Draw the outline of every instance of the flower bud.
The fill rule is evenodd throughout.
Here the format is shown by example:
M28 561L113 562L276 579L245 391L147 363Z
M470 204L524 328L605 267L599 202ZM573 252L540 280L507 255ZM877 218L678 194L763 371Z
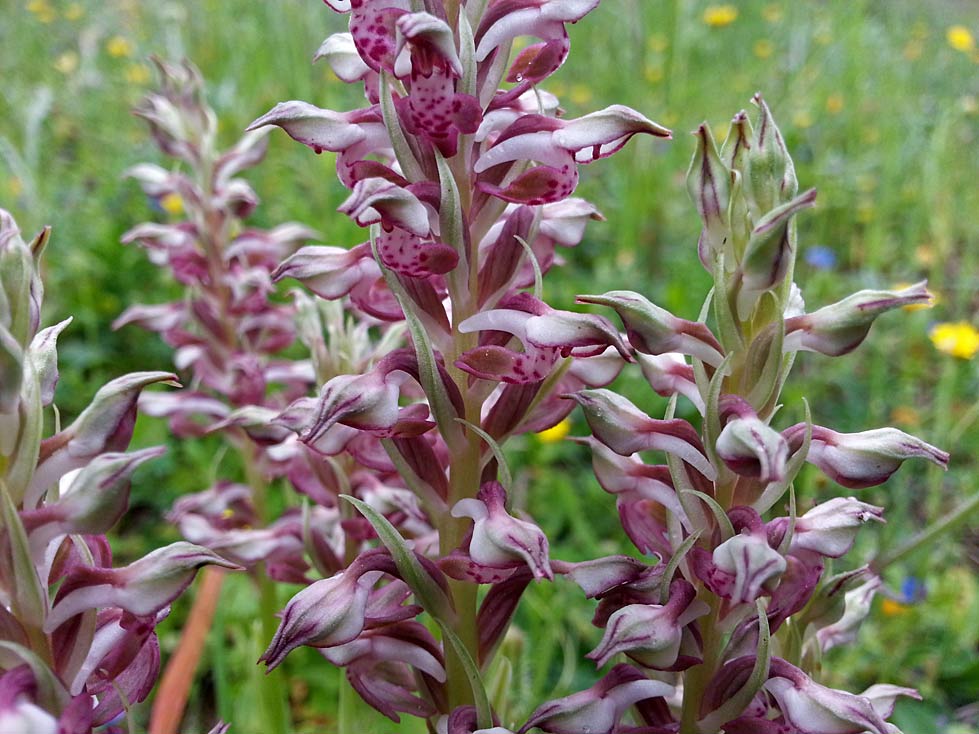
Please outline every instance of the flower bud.
M887 734L889 730L886 723L867 698L823 686L813 681L799 669L776 657L771 664L771 676L764 687L776 700L785 720L803 734L858 734L862 732L873 734Z
M861 489L882 484L898 469L905 460L917 458L925 459L945 469L950 456L945 452L915 437L890 427L849 434L838 433L821 426L814 426L807 461L815 465L836 483L851 489ZM806 430L805 424L798 424L782 432L793 452L801 446Z
M715 367L723 361L723 348L705 324L681 319L651 302L640 294L630 291L611 291L600 296L590 295L578 296L577 301L583 303L592 303L611 307L618 313L625 326L629 340L638 351L648 354L657 355L672 352L693 356Z
M752 101L760 108L760 117L752 144L745 157L745 176L746 190L752 205L752 215L757 220L762 214L791 199L796 195L798 185L792 160L785 145L784 140L772 116L769 108L760 95L756 94Z
M631 604L620 609L609 617L603 638L598 647L586 656L601 667L614 655L623 652L646 667L662 670L676 669L684 625L710 611L705 603L696 601L696 591L690 583L678 578L671 586L670 599L666 605L646 604ZM688 667L691 660L681 667Z
M733 537L717 546L709 560L703 549L695 549L693 556L695 572L714 593L735 603L752 603L762 594L766 585L785 571L787 563L784 557L770 546L764 534L742 533Z
M515 518L507 512L505 505L506 494L499 482L487 482L480 489L476 499L463 499L452 508L453 517L471 517L474 521L469 550L470 558L477 564L493 567L512 567L515 561L525 563L537 579L553 577L548 556L548 541L542 530L532 523Z
M154 551L125 567L119 569L76 566L71 569L58 591L53 607L44 624L45 631L51 632L75 615L94 608L117 607L137 616L153 616L170 603L190 584L199 568L207 564L232 569L240 568L205 548L185 542L177 542Z
M836 303L822 308L812 313L788 318L785 323L786 333L784 351L806 350L817 352L830 356L839 356L854 350L866 337L875 319L886 311L911 305L931 303L933 297L923 281L910 287L895 291L887 290L882 291L866 290L854 294Z
M583 390L568 396L581 405L594 436L615 452L623 456L646 450L661 450L672 454L689 464L710 480L716 478L716 472L704 455L699 435L688 422L680 419L660 420L652 419L624 397L606 389Z
M671 695L674 689L667 683L651 680L635 668L624 664L615 666L606 676L589 689L544 704L534 711L528 720L519 730L519 734L523 734L536 727L549 734L579 734L583 732L609 732L614 730L619 720L626 711L638 702Z
M858 587L847 591L844 596L844 611L842 616L835 622L820 629L816 632L816 637L821 648L824 652L836 646L848 644L855 641L860 627L870 613L872 601L882 582L878 576L871 576L867 581Z
M862 502L853 497L845 498L836 497L820 504L810 510L796 520L790 548L790 552L801 550L808 550L827 557L838 558L848 553L853 544L858 530L868 520L883 522L883 508Z
M729 207L731 172L720 159L715 142L708 125L703 122L694 133L697 138L697 146L687 174L687 189L696 206L703 225L699 246L700 259L705 268L712 273L714 264L729 238Z
M733 418L727 422L716 441L716 450L718 455L733 472L746 477L756 477L764 483L781 481L785 475L788 452L788 445L783 436L755 415L746 415Z
M299 646L327 647L344 644L356 638L363 629L370 590L377 578L375 571L358 576L348 569L329 578L317 581L299 592L290 600L282 614L282 620L269 646L258 661L266 663L269 670L278 666L289 652Z
M27 509L33 509L47 489L67 472L85 465L95 456L108 451L122 451L128 446L135 423L138 397L143 388L151 384L162 382L178 386L176 375L164 372L142 372L129 374L111 381L98 390L92 401L71 425L42 442L36 471L26 492L23 505Z

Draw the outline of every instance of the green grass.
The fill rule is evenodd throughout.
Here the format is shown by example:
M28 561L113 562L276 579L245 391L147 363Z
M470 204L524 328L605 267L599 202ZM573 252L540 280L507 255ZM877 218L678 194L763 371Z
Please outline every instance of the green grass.
M680 315L694 319L709 283L694 254L699 226L682 181L694 145L687 133L705 119L720 128L760 90L765 94L795 158L800 186L819 188L818 208L800 219L800 247L824 246L837 256L831 271L800 263L797 278L812 308L857 290L928 278L940 301L934 310L885 316L860 351L839 361L803 354L785 394L784 425L802 418L801 398L809 398L816 422L849 432L893 423L953 452L949 474L907 466L886 486L860 496L888 507L888 526L867 533L862 553L892 546L976 489L977 428L970 412L977 400L976 363L938 353L927 338L934 321L976 321L979 287L979 56L950 47L945 30L957 22L979 34L979 8L963 2L832 0L824 2L741 2L735 22L718 28L703 22L705 3L676 0L608 0L572 30L572 58L550 83L571 118L613 103L627 104L675 130L674 142L634 141L624 154L584 169L580 193L596 202L609 221L594 224L564 270L547 278L544 296L557 307L569 307L575 293L620 288L636 289ZM107 325L132 301L159 302L175 294L172 285L138 251L117 244L124 230L155 215L135 184L120 177L127 166L157 157L140 122L127 112L148 86L146 56L190 57L205 74L226 144L277 101L296 98L343 110L360 103L360 96L308 61L323 38L344 23L317 0L259 3L240 0L28 2L10 0L0 27L0 204L10 209L27 232L52 223L55 235L46 257L48 322L72 313L76 320L61 340L62 376L57 402L67 420L84 406L99 383L129 370L169 368L170 354L155 338L133 329L113 334ZM923 686L929 706L901 708L910 731L937 730L979 691L976 569L957 534L891 568L888 582L898 586L906 575L922 579L930 591L923 603L888 616L878 604L858 648L830 656L832 678L867 682L881 674L890 682ZM623 548L612 499L587 478L587 452L575 445L543 446L531 436L512 449L513 462L529 507L554 540L554 555L577 560ZM296 219L319 229L326 244L354 244L364 235L333 210L345 198L328 155L320 157L276 134L266 161L249 177L263 201L253 220L259 227ZM586 604L560 586L532 589L518 619L525 652L513 675L527 701L589 684L591 669L564 670L564 650L579 654L597 641ZM144 472L119 548L136 553L147 537L167 537L156 519L174 496L201 488L200 478L217 470L212 447L181 448ZM289 665L296 682L294 701L310 722L329 720L336 674L312 652ZM247 670L230 684L248 686L257 643L249 638L247 587L228 603L226 668ZM801 503L839 491L808 470L797 485ZM545 613L556 603L577 613L566 639L556 633ZM633 374L621 383L631 397L660 412ZM142 420L139 441L166 440L163 426ZM130 55L111 56L107 42L118 35L130 42ZM247 714L234 731L249 732Z

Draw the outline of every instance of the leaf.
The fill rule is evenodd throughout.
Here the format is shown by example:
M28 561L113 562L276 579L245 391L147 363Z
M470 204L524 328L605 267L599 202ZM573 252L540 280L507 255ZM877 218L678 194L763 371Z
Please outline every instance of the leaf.
M390 138L395 155L406 177L411 181L421 181L426 179L424 172L414 155L402 128L395 109L390 79L387 72L382 72L380 83L380 106L384 124Z
M533 295L538 300L542 300L542 272L537 258L528 242L519 236L514 237L524 249L533 269L534 275L534 280Z
M712 512L721 531L721 543L734 536L734 528L729 518L721 506L715 499L700 491L686 489L688 490L681 490L681 494L689 494L697 497L703 501Z
M487 444L497 461L500 483L508 493L512 484L512 476L501 448L494 438L480 427L462 418L457 418L456 421L462 424L482 438Z
M395 564L402 577L424 609L440 622L454 620L455 616L451 602L442 589L423 567L405 540L389 521L379 512L361 500L349 495L340 495L340 498L354 505L373 527L382 543L391 554Z
M0 498L3 526L9 539L12 564L12 579L14 584L12 613L20 619L27 620L29 624L39 627L47 616L47 598L31 556L26 532L4 482L0 479Z
M16 643L4 640L0 642L0 667L8 670L22 663L30 667L37 685L37 699L42 708L56 716L60 715L68 705L70 701L69 693L47 665L32 651Z
M660 592L660 604L666 604L669 600L669 590L670 582L677 568L688 552L689 552L699 539L702 532L698 530L687 537L681 545L676 550L664 569Z
M460 662L469 681L473 694L477 717L477 726L481 729L490 729L493 725L493 715L485 689L482 682L480 673L471 655L459 637L445 624L440 621L439 625L444 639L449 643Z

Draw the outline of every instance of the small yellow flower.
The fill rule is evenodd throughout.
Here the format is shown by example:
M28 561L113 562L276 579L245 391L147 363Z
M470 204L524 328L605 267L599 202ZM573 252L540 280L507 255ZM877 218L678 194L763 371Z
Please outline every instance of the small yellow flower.
M659 66L644 67L643 74L645 80L653 84L661 82L664 77L664 70Z
M133 55L134 49L132 42L128 39L119 35L115 35L106 42L106 51L110 56L115 58L130 57Z
M27 10L33 14L38 21L45 24L49 24L57 19L57 11L45 0L32 0L26 4Z
M921 244L915 250L915 259L917 263L923 267L929 267L935 263L936 258L934 248L927 244Z
M647 46L649 50L655 53L663 53L669 46L669 39L665 34L657 33L650 36L647 42Z
M23 183L20 178L14 176L8 179L7 185L8 193L11 198L18 198L23 192Z
M891 413L891 420L895 423L904 426L912 428L920 426L921 422L921 418L919 412L911 406L898 406L893 409Z
M948 355L967 360L972 359L979 350L979 333L973 325L964 321L952 323L948 322L935 325L930 333L930 338L936 349Z
M888 598L884 598L881 607L883 614L890 617L897 616L905 613L909 610L909 606L895 600Z
M588 104L592 100L593 94L590 86L585 84L572 84L569 95L570 100L575 104L580 106Z
M798 110L792 117L792 121L795 126L801 129L806 129L812 126L814 122L812 115L808 110Z
M867 224L873 221L876 213L874 201L869 198L861 197L858 201L855 211L855 217L856 221L862 224Z
M75 72L79 65L79 55L74 51L66 51L58 56L55 60L53 65L55 69L65 75L69 75Z
M777 4L771 4L764 7L762 11L762 16L768 23L777 23L782 20L784 13L783 8Z
M66 19L73 21L80 19L84 14L84 9L80 2L74 2L67 7L64 14Z
M145 64L139 63L131 63L126 68L124 74L126 81L134 85L146 85L151 79L151 71Z
M844 107L844 99L841 93L833 93L828 96L826 103L826 109L829 114L836 115L842 111Z
M738 16L738 10L733 4L724 4L722 5L712 5L707 7L703 14L703 20L706 25L713 27L722 27L727 26L734 22Z
M536 434L541 443L548 444L557 443L563 440L569 434L571 426L571 421L565 418L554 426Z
M968 53L972 52L975 47L975 39L971 31L966 27L962 25L953 25L948 28L946 32L946 39L949 45L954 49L961 52Z
M931 293L928 301L924 303L913 304L902 306L902 310L910 312L931 309L939 302L938 296L932 293ZM902 290L911 286L911 283L901 282L893 286L893 290Z
M958 101L961 110L968 115L973 115L979 112L979 101L974 95L968 94L960 97Z
M773 42L767 39L759 39L753 46L753 52L756 57L760 59L767 59L771 57L775 49Z
M171 192L162 197L159 202L162 209L172 216L177 216L181 214L184 209L182 200L179 194Z

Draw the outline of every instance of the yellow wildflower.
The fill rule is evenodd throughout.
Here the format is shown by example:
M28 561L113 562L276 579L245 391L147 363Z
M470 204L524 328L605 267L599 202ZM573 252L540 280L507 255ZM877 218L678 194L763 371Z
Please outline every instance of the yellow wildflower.
M11 198L18 198L23 192L23 183L20 178L13 176L8 180L7 185L8 192Z
M133 63L128 65L124 73L126 81L135 85L145 85L150 81L151 77L150 69L144 64L140 63Z
M644 68L643 73L645 80L653 84L661 82L664 77L664 72L661 66L648 66Z
M570 89L569 97L571 101L577 105L587 105L592 99L592 91L590 86L585 84L573 84Z
M975 47L975 39L971 31L966 27L962 25L953 25L948 28L946 32L946 39L949 45L954 49L961 52L968 53L973 51Z
M917 263L923 267L929 267L935 263L936 257L934 248L927 244L921 244L915 250L915 259Z
M722 27L732 24L737 18L739 13L737 8L731 4L724 4L722 5L712 5L707 7L703 14L703 20L706 25L713 27Z
M571 426L571 422L567 417L554 426L536 434L541 443L548 444L556 443L561 441L569 434Z
M826 104L826 109L829 114L835 115L840 113L844 107L844 99L841 93L831 93L827 99Z
M762 16L768 23L777 23L782 20L784 14L783 9L779 4L771 4L764 7L762 11Z
M667 36L661 33L657 33L650 36L647 42L647 46L649 50L655 53L663 53L669 46L669 41Z
M799 128L804 129L811 127L814 122L812 115L808 110L800 110L795 112L792 118L792 121L795 126Z
M891 420L896 424L912 428L920 426L921 422L921 418L919 412L911 406L898 406L893 409L891 413Z
M855 217L856 221L862 224L868 224L873 221L875 214L875 207L873 199L866 197L860 197L855 210Z
M171 192L162 197L159 202L162 209L172 216L176 216L182 213L184 209L182 200L179 194Z
M972 359L979 350L979 331L971 324L964 321L952 323L948 322L935 325L930 332L930 338L936 349L948 355L967 360Z
M106 44L106 49L109 55L115 58L128 57L132 56L134 49L132 42L128 39L120 35L116 35L109 39Z
M768 59L774 52L774 46L773 42L767 39L759 39L753 46L753 52L756 57L760 59Z
M58 56L53 63L55 69L65 75L69 75L76 71L79 65L79 55L74 51L66 51Z
M910 607L900 602L889 598L884 598L881 605L881 610L885 616L895 616L906 613Z
M973 115L979 112L979 101L974 95L968 94L960 97L958 101L961 110L968 115Z
M32 13L39 22L46 24L50 23L57 19L57 11L45 0L32 0L26 4L27 10Z
M79 20L84 14L84 9L81 3L73 2L65 9L65 18L71 21Z

